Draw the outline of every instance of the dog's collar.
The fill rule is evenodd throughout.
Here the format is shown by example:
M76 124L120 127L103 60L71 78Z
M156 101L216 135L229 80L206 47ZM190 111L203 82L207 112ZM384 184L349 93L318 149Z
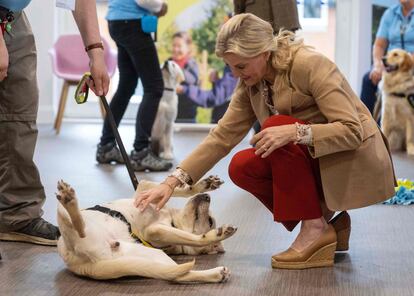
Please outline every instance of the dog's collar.
M165 91L169 91L173 92L176 90L172 88L165 87L164 89Z
M407 95L404 93L390 93L390 95L402 98L405 98Z
M406 98L411 107L414 109L414 93L407 94L403 93L390 93L390 95L391 95L402 98Z
M128 225L128 230L132 238L134 238L137 242L142 244L147 247L154 248L149 242L147 242L138 235L132 232L132 228L130 223L127 220L123 214L117 211L104 207L97 205L91 208L87 208L86 210L92 210L101 212L109 215L112 217L119 219L123 222Z

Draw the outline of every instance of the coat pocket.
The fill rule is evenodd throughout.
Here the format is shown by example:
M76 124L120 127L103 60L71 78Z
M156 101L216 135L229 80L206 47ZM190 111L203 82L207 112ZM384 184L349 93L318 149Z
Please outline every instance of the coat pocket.
M375 120L367 118L360 123L362 123L363 131L363 141L364 141L372 136L376 133L379 132L379 129L377 125L374 121Z

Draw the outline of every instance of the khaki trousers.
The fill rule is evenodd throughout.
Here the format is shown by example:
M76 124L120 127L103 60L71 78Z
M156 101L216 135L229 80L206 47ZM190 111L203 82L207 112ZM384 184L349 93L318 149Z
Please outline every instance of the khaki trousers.
M33 161L33 156L38 133L36 125L36 120L38 108L38 93L36 71L36 50L34 38L30 25L24 13L17 13L10 34L6 33L4 37L8 51L10 60L8 71L8 77L0 83L0 232L5 232L15 230L27 225L31 219L39 217L43 214L41 208L45 199L45 192L40 180L38 169Z

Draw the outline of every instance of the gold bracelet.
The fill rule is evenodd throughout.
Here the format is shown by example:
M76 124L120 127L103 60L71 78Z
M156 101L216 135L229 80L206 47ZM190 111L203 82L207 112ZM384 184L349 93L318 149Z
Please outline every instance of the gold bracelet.
M165 181L164 181L159 184L162 184L166 185L173 191L174 191L174 187L170 184Z

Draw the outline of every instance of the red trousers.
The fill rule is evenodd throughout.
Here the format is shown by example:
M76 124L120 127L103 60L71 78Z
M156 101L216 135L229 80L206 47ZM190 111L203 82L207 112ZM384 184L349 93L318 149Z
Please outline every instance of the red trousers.
M318 218L322 216L322 211L320 205L320 201L324 198L321 184L318 160L311 157L306 146L290 143L272 152L268 157L263 159L260 155L255 155L255 148L252 148L240 151L234 155L229 166L229 176L236 185L251 193L263 203L273 214L275 221L280 222L290 231L293 230L299 221ZM269 127L303 122L290 116L280 115L276 115L267 119L262 126L262 130Z

